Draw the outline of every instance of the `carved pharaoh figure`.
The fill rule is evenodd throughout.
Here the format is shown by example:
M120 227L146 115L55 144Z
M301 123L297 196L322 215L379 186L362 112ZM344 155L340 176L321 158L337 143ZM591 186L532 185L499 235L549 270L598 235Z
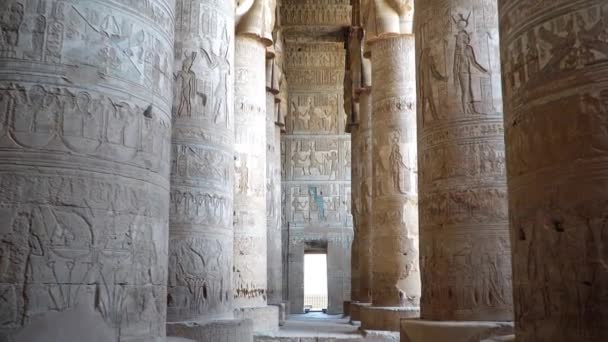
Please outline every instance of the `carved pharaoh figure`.
M192 68L196 58L197 54L196 52L191 52L191 54L185 58L182 64L182 69L176 74L175 78L178 85L178 101L177 99L178 106L176 114L179 117L192 117L192 108L197 92L197 82L196 75Z

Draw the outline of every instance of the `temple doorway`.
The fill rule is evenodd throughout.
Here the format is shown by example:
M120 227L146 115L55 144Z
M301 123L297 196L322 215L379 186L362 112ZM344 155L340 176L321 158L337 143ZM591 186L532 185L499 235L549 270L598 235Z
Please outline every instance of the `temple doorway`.
M309 252L304 255L304 312L326 312L328 305L328 292L327 269L327 253L313 252Z

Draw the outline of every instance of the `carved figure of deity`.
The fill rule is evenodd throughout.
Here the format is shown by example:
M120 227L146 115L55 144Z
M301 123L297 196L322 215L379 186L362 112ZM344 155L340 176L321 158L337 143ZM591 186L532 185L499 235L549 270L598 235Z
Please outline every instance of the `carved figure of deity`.
M469 24L470 13L466 19L462 14L459 14L459 19L453 18L454 21L459 31L456 35L456 42L454 54L454 80L456 88L460 90L463 113L468 114L477 114L474 105L474 101L472 85L472 67L485 74L489 71L480 64L476 58L474 49L471 45L471 36L466 30Z

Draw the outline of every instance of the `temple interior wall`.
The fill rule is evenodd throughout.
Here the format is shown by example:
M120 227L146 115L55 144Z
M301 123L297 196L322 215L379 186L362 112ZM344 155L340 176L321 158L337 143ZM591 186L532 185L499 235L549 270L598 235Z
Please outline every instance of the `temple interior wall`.
M312 43L288 42L286 52L286 75L289 88L289 109L286 121L286 131L281 140L282 166L283 234L286 271L285 288L292 314L303 310L303 263L306 243L313 241L323 241L327 243L328 263L328 313L342 313L342 302L350 297L350 246L353 234L350 207L351 148L349 135L345 133L346 115L343 108L344 43Z

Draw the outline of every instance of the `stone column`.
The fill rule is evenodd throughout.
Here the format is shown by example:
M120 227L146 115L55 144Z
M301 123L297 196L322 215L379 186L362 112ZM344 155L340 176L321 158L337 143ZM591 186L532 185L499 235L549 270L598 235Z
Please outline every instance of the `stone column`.
M281 224L281 159L280 142L281 128L278 124L278 120L280 100L278 96L280 86L281 70L279 65L282 61L282 47L277 40L274 46L268 48L266 64L266 135L267 139L266 177L267 228L267 278L268 288L267 299L268 303L279 307L279 321L284 322L285 306L283 302L282 287L282 247Z
M234 188L234 264L233 273L235 309L236 317L251 318L254 322L254 331L259 332L278 329L278 308L267 306L267 234L266 203L266 87L265 73L266 47L272 44L271 35L272 25L266 21L270 10L268 0L256 0L237 23L235 57L236 72L235 93L235 170L236 176ZM237 14L242 9L238 7Z
M349 38L350 73L352 81L353 121L351 132L352 144L352 192L353 214L356 231L353 243L353 257L357 264L356 289L351 290L356 296L351 306L350 315L352 321L360 321L361 306L368 306L371 301L370 285L371 281L370 252L371 178L371 121L371 90L368 86L371 82L365 72L369 73L369 60L363 58L362 40L364 31L362 27L352 27Z
M169 277L167 303L168 334L182 337L205 336L214 333L222 333L227 341L251 340L251 326L232 319L234 315L232 284L233 244L234 233L233 229L234 111L233 103L234 61L234 9L231 3L218 4L209 0L177 0L176 5L174 87L172 153L169 257ZM243 330L231 338L229 332ZM203 25L200 20L210 23Z
M606 172L605 164L608 138L605 128L608 109L608 46L606 42L606 31L608 20L608 4L603 1L574 1L558 0L542 2L516 0L499 2L502 65L503 71L510 218L513 258L513 278L516 334L518 341L577 341L596 342L608 340L608 273L605 268L607 236L605 232Z
M351 273L351 294L349 299L344 303L345 315L350 315L350 306L358 303L359 291L359 254L358 227L359 212L357 207L359 177L358 166L358 156L357 152L358 144L357 126L358 124L357 119L358 103L355 103L354 95L353 72L354 57L352 53L354 43L353 39L349 38L347 44L345 66L345 71L343 83L343 103L344 111L347 117L347 122L345 126L345 132L350 134L351 146L351 151L355 152L351 158L351 195L353 226L353 239L350 247ZM353 35L353 29L351 26L350 31L350 38Z
M359 137L359 145L356 153L359 153L359 176L360 178L357 203L359 212L358 231L360 247L359 252L359 303L371 303L371 287L372 279L371 256L372 252L371 237L372 229L371 225L372 195L372 128L372 108L371 87L365 83L362 88L358 89L359 113L359 124L357 128Z
M167 245L168 231L173 42L173 7L163 0L151 0L146 3L107 0L95 1L46 1L5 0L0 3L0 25L3 39L0 48L0 216L3 222L0 233L0 340L34 341L47 340L82 341L93 335L105 340L153 340L165 336Z
M373 194L371 248L373 252L371 256L372 282L371 289L372 307L362 309L362 325L363 329L399 331L399 319L417 316L420 297L420 282L418 260L418 213L416 140L414 46L414 36L410 34L401 34L379 37L370 42L373 84L372 92L373 108L372 124Z
M496 0L450 0L446 11L446 1L433 0L418 3L416 8L418 116L420 216L420 245L422 284L421 318L426 321L410 322L405 332L415 335L418 328L451 331L452 341L468 341L479 333L479 329L492 330L504 323L487 324L491 321L512 321L511 269L507 209L507 188L504 161L504 148L500 62ZM453 320L463 323L455 327Z

